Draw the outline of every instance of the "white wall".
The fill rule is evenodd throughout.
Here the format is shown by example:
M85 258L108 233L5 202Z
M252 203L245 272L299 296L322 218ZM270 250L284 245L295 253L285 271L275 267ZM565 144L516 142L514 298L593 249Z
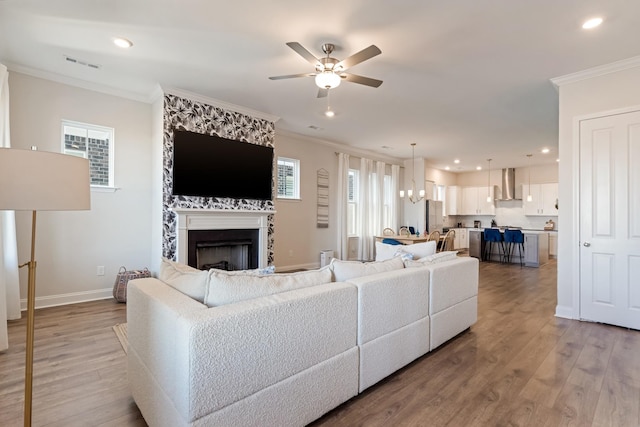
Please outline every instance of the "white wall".
M298 135L288 134L276 131L275 144L275 156L282 156L300 160L300 200L275 199L275 208L274 259L277 269L309 268L319 265L319 250L337 250L336 212L337 176L337 157L335 153L335 148L315 142ZM316 199L317 191L316 178L317 170L323 168L329 172L329 228L316 228Z
M276 127L275 146L275 155L299 159L301 171L301 200L275 200L275 210L274 259L276 268L280 270L318 267L320 260L320 250L337 250L336 209L338 165L336 152L343 152L351 155L351 166L359 169L359 160L355 158L363 156L388 163L400 164L399 160L362 151L316 139L279 131ZM329 172L329 228L316 228L316 173L321 167Z
M578 223L580 218L578 204L579 177L578 160L578 136L575 130L577 119L588 115L593 116L600 113L624 108L640 106L640 67L632 68L561 85L559 89L559 144L560 160L559 173L561 177L559 188L560 203L558 225L561 231L558 236L558 290L556 315L571 318L579 318L579 234Z
M115 183L120 189L115 192L91 192L91 211L69 212L38 212L37 221L36 261L37 265L36 307L55 305L99 298L110 297L118 268L122 265L134 270L150 265L150 195L151 105L49 81L10 71L10 118L12 147L26 149L35 144L42 151L61 152L61 120L66 119L115 128ZM16 212L19 260L23 262L29 258L31 214L27 212ZM21 298L26 299L27 269L20 269ZM96 266L104 266L106 275L96 276Z

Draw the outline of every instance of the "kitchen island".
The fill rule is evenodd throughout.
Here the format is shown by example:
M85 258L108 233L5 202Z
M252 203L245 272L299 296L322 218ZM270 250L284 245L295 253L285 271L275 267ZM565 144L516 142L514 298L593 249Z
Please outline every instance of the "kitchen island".
M549 261L549 231L527 230L522 230L524 237L524 255L523 262L526 267L538 267ZM469 256L477 258L482 261L484 260L485 243L484 238L484 229L469 229ZM491 261L501 261L503 257L503 253L501 245L494 245L492 252ZM511 263L520 264L520 259L518 250L516 246L513 251ZM499 228L500 232L504 234L504 229Z

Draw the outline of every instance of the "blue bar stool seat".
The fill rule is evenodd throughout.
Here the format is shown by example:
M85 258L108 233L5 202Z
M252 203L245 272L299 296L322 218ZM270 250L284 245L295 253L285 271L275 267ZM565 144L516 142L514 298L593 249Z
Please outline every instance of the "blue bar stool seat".
M521 268L523 266L524 250L524 236L521 230L511 230L507 229L504 233L504 240L506 248L506 262L510 263L514 252L514 247L517 246L518 248Z
M504 258L503 254L505 253L504 248L502 235L498 229L491 228L487 228L484 230L485 250L485 261L491 261L491 256L494 248L494 244L497 244L497 250L502 249L502 254L500 260L502 261Z

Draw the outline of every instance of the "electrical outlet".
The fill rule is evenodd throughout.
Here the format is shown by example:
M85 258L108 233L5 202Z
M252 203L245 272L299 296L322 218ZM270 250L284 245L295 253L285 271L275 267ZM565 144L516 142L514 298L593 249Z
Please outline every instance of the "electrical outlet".
M99 276L104 276L105 274L105 267L103 266L97 266L96 275Z

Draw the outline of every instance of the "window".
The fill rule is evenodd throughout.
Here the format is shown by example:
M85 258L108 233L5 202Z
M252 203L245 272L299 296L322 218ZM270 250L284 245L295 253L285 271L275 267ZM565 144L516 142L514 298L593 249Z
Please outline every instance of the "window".
M348 172L348 201L347 224L347 235L352 236L357 235L358 223L358 203L359 171L350 169Z
M62 121L62 153L85 158L89 160L90 170L90 185L96 187L114 187L114 129L100 126L69 121Z
M277 197L284 199L300 199L300 188L299 184L300 176L299 160L290 158L278 157L277 164Z

